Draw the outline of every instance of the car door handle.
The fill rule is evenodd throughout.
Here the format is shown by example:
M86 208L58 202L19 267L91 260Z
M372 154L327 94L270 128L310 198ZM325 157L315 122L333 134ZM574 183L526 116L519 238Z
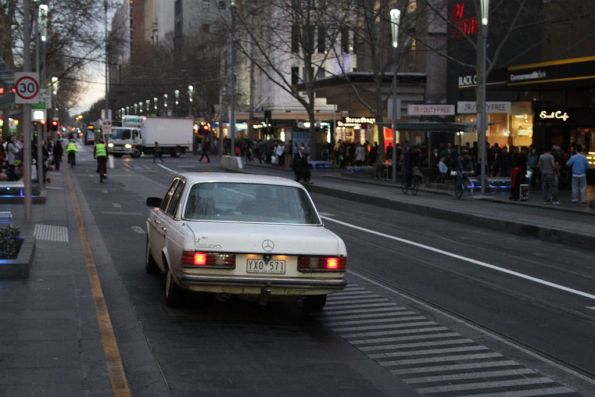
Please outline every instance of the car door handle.
M167 228L166 227L162 227L162 231L165 232L167 231Z
M157 225L159 225L161 222L158 220L156 219L154 220Z

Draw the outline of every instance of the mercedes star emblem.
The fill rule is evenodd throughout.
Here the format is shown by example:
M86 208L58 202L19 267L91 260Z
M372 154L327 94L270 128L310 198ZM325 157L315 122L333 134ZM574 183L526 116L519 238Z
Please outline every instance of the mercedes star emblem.
M269 239L262 241L262 246L263 250L269 252L273 250L274 248L274 242L271 240L267 240Z

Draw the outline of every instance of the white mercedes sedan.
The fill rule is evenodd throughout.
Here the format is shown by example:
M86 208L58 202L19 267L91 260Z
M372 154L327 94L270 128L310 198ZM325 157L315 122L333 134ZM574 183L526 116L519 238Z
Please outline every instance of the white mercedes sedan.
M147 237L145 263L147 273L162 273L165 278L165 303L173 308L180 302L182 289L217 294L222 298L232 295L249 295L264 303L272 296L287 296L302 297L304 308L310 311L321 310L325 304L327 294L343 289L346 284L345 278L347 255L345 244L340 237L325 228L308 193L301 184L284 178L256 175L225 173L185 173L175 176L164 198L150 197L145 201L151 209L147 221Z

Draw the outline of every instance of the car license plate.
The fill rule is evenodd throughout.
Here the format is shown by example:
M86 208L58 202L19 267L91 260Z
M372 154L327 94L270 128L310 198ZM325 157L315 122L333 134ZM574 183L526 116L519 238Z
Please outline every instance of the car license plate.
M285 274L286 260L272 260L266 261L262 259L248 259L247 264L246 271L249 273L255 273L278 274Z

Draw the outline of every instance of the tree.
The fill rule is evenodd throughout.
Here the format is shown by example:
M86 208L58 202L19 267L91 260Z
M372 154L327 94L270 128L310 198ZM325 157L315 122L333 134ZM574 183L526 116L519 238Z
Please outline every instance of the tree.
M239 33L235 44L241 53L245 57L258 69L260 73L301 105L308 115L311 152L313 158L322 158L325 142L325 132L316 128L316 99L314 83L317 77L326 72L330 63L341 62L340 57L333 56L341 51L332 49L341 33L340 22L349 16L346 10L333 2L322 0L274 0L270 1L248 1L238 3L237 16Z
M68 1L48 0L48 40L43 49L45 69L41 71L48 77L55 76L61 81L57 101L65 110L71 107L79 100L81 73L85 66L100 59L104 63L103 50L103 37L97 34L97 23L103 19L102 4L94 0L72 0ZM34 51L30 54L22 54L23 32L22 28L23 24L22 2L15 0L0 1L0 54L10 67L21 67L24 56L33 56ZM29 22L33 26L34 14ZM33 50L36 40L32 40ZM31 29L32 35L36 31ZM33 15L36 10L32 9Z

